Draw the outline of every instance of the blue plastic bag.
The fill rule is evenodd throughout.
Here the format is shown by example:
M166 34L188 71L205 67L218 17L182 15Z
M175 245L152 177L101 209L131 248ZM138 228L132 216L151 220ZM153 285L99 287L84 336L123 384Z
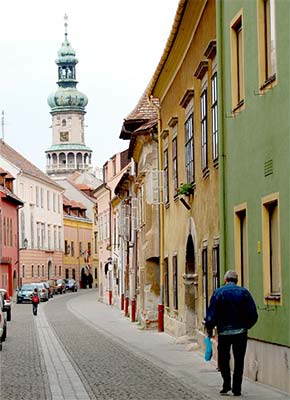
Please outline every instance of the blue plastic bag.
M208 336L206 336L204 340L205 340L205 356L204 354L205 361L209 361L211 360L213 351L212 350L212 342L210 337Z

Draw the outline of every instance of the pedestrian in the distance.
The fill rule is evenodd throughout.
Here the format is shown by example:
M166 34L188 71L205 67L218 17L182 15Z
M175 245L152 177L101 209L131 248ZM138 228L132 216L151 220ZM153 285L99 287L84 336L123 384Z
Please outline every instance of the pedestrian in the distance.
M38 309L39 299L38 289L36 288L35 288L32 294L32 307L33 315L35 315L36 317Z
M245 288L237 285L238 279L238 274L234 271L227 271L224 277L225 283L223 287L216 289L211 298L209 307L206 314L205 323L209 336L212 336L213 329L217 326L218 340L218 359L219 367L223 380L223 386L220 392L221 395L226 395L231 389L234 396L240 396L242 383L244 364L247 342L247 331L257 322L258 316L255 303L249 291ZM231 383L230 358L230 352L232 346L234 361L233 379Z

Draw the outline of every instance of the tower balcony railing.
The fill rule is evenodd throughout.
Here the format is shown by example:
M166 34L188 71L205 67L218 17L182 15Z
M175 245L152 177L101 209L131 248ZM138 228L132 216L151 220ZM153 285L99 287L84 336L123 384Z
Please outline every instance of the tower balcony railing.
M89 168L90 166L90 164L81 163L77 163L75 164L57 164L47 165L46 167L46 171L49 172L53 173L54 172L67 172L75 170L85 170Z

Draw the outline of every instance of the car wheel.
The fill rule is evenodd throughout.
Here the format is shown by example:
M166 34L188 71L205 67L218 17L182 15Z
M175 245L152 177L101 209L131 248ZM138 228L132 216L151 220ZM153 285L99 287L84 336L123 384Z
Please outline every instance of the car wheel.
M11 309L7 311L7 321L11 321Z

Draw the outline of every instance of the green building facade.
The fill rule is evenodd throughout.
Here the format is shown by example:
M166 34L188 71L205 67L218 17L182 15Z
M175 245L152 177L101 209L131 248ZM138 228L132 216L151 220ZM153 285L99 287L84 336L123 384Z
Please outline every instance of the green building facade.
M250 341L248 347L245 369L246 374L252 378L290 392L290 328L289 317L290 259L289 255L290 195L289 163L290 155L290 2L282 0L217 0L217 46L219 78L220 189L221 243L221 277L226 269L237 269L241 284L249 288L257 304L259 316L258 324L249 332Z

